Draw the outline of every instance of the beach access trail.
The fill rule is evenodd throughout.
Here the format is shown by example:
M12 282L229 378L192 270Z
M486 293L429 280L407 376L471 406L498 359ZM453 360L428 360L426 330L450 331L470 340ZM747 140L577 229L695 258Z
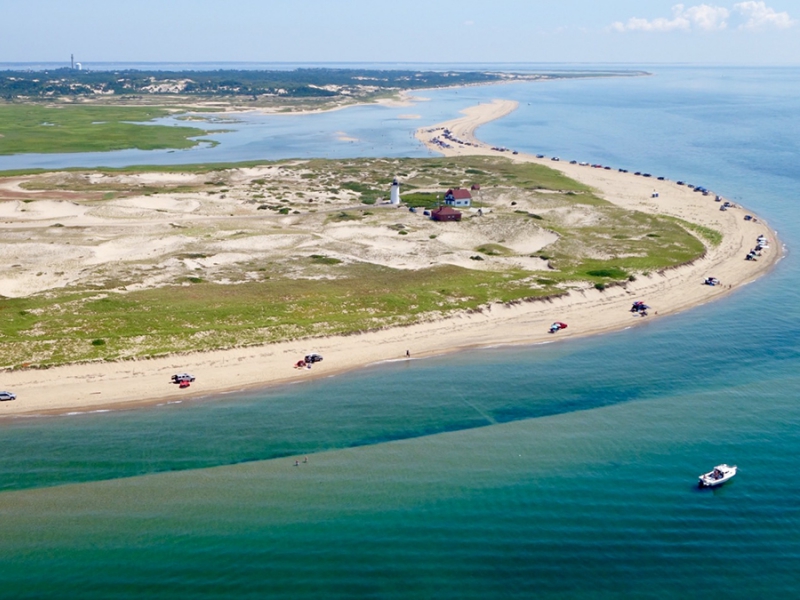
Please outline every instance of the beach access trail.
M492 305L479 312L460 313L434 321L340 337L325 337L259 346L147 359L70 365L51 368L11 371L0 374L0 388L16 392L18 400L0 403L0 417L28 414L61 414L181 400L225 392L329 376L381 361L405 360L408 349L412 360L474 347L555 342L641 325L719 298L765 274L780 258L782 249L774 231L761 219L745 221L742 207L721 211L714 199L678 184L606 169L554 161L492 149L475 138L475 130L483 124L506 115L516 109L516 102L498 100L466 109L458 119L418 130L416 136L433 151L449 156L476 154L497 156L543 164L595 189L599 196L626 209L669 215L719 231L724 236L718 247L707 245L706 255L688 265L641 276L623 286L613 286L602 291L589 287L551 300ZM766 235L771 247L756 261L744 260L759 235ZM431 141L445 127L453 137L474 145L454 144L444 149ZM186 391L169 382L173 374L186 371L198 378ZM294 363L312 351L325 357L311 369L293 369ZM628 310L634 300L643 300L653 308L645 319ZM570 327L555 334L547 333L552 322L565 321ZM702 285L709 275L721 280L720 286Z

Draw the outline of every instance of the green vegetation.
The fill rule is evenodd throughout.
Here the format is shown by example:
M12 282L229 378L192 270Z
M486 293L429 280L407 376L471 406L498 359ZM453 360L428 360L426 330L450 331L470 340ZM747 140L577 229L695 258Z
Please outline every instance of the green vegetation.
M429 209L436 208L438 203L437 195L440 199L444 194L437 194L429 192L415 192L402 194L401 199L404 204L410 207Z
M630 71L566 71L558 73L550 71L544 74L515 74L480 71L425 71L357 69L305 68L290 70L216 70L212 71L82 70L62 68L42 71L5 71L0 78L0 96L9 100L20 97L31 98L117 97L131 94L161 97L178 94L192 96L245 98L253 102L261 97L291 99L356 97L363 99L377 96L391 91L505 81L512 79L595 77L642 74Z
M26 361L44 365L101 358L112 359L254 344L318 335L341 334L412 323L425 315L463 309L475 309L490 302L506 302L558 293L558 289L531 289L525 281L529 273L515 270L503 273L475 271L450 266L419 270L397 270L371 265L330 265L336 272L337 279L287 279L229 285L174 286L97 298L94 293L65 293L56 298L45 295L16 299L0 299L0 365L19 365ZM93 345L92 340L103 338L107 342L101 346Z
M310 257L314 263L318 264L331 265L341 264L343 262L339 259L322 255L311 255Z
M628 280L631 274L655 271L690 262L703 254L705 250L703 243L691 234L676 220L661 216L623 210L607 203L591 207L592 224L567 227L553 223L548 223L551 229L560 234L559 240L548 248L547 257L550 265L557 269L551 276L557 279L568 278L606 284ZM659 231L659 237L648 236L654 231ZM604 259L593 258L599 255Z
M358 221L362 219L363 215L356 214L349 212L342 211L330 217L330 220L335 221Z
M137 124L168 115L169 111L163 108L78 105L57 107L26 104L0 105L0 155L27 153L84 152L115 150L135 148L145 150L172 148L179 149L196 146L198 142L188 138L204 135L206 131L195 128Z
M346 181L341 184L341 188L347 190L355 192L359 194L362 203L370 205L374 205L377 201L380 198L387 195L385 189L377 189L370 185L366 185L356 181Z
M701 237L713 246L716 247L722 242L722 234L716 230L680 219L672 217L673 220L685 228L697 233Z
M706 249L699 236L709 244L719 243L720 233L676 219L625 210L596 196L591 189L543 166L513 163L502 157L473 157L428 159L351 159L193 165L180 170L198 175L197 179L178 178L164 184L138 183L128 174L175 170L175 166L106 169L39 174L24 183L24 189L75 192L78 204L106 209L121 198L148 193L195 194L202 197L228 189L242 221L230 221L227 209L222 224L213 220L170 223L172 234L192 241L150 262L116 266L104 274L24 298L0 298L0 365L47 365L80 360L110 359L219 348L333 334L348 334L386 326L403 325L456 310L478 310L492 302L514 302L563 294L573 287L623 285L639 276L696 260ZM406 210L354 208L354 197L387 196L392 175L405 172L403 202L424 208L448 187L481 183L481 201L492 210L487 216L439 225ZM429 265L427 257L462 252L472 269L449 266L394 269L365 262L356 244L326 234L325 228L348 230L359 220L368 225L369 235L391 234L393 242L420 256L419 265ZM217 244L248 237L299 234L305 236L303 245L253 254L239 263L184 263L214 256ZM166 286L128 292L125 287L166 271ZM273 165L268 179L248 180L237 167ZM476 247L453 248L453 231L476 232ZM43 228L51 242L82 234L75 227ZM508 266L502 257L539 258L530 271ZM543 235L555 241L538 250L530 248L530 237ZM249 197L255 185L265 186L269 204ZM319 213L311 214L307 198L319 198ZM278 219L276 214L296 214L292 219ZM218 206L219 195L208 202ZM90 177L100 171L107 177Z
M613 278L620 279L628 277L627 273L617 268L606 268L604 269L596 269L587 271L586 274L592 277L605 278Z
M489 243L491 244L485 244L475 249L478 250L477 251L490 256L509 256L514 254L510 249L503 246L499 244Z

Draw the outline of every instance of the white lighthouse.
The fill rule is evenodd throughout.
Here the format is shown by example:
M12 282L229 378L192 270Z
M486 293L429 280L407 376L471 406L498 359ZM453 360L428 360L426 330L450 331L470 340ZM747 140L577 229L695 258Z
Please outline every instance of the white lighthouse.
M397 179L398 178L394 178L391 188L390 201L391 205L400 205L400 185Z

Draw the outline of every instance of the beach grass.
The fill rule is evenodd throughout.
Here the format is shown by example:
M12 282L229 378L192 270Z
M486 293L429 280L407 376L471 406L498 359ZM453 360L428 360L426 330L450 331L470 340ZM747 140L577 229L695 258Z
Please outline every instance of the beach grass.
M153 263L120 263L94 267L89 278L22 298L0 298L0 366L51 365L88 360L142 357L360 332L440 318L458 311L482 310L490 304L533 300L564 294L575 287L625 285L630 278L692 262L706 251L700 236L710 244L721 234L680 220L623 209L596 196L591 189L544 166L514 163L503 157L470 156L457 158L312 160L86 170L36 175L21 184L25 190L73 192L73 201L94 209L119 198L168 193L178 198L214 197L214 207L237 202L223 196L240 196L236 217L222 209L225 221L179 221L159 230L158 237L173 236L192 241ZM401 244L433 244L445 256L455 250L440 241L444 232L480 232L480 241L469 247L472 268L447 264L399 269L370 262L337 242L293 253L254 254L248 261L214 266L213 260L197 263L218 253L215 245L227 240L292 233L305 235L332 227L384 228ZM467 218L460 225L438 223L385 206L367 210L359 201L385 190L397 174L411 191L404 194L424 205L449 187L481 184L480 201L491 208L491 217ZM47 241L85 245L87 232L78 227L52 227L42 234ZM175 265L166 284L130 291L127 287L141 282L142 273L160 273L169 260ZM555 236L555 241L535 252L516 250L513 241L539 235ZM186 179L130 179L129 173L192 173L201 177L187 184ZM257 166L273 167L269 180L257 173L242 181L240 168ZM516 258L539 257L532 270L507 266ZM278 220L290 213L297 223L287 229ZM165 211L156 206L153 217L160 220Z
M722 235L719 231L697 224L685 220L672 217L674 221L683 227L697 234L711 245L715 247L719 246L722 241Z
M476 248L476 251L490 256L510 256L515 254L512 250L500 244L492 243L488 243L480 246Z
M433 319L456 311L477 309L491 302L506 302L558 294L556 287L538 286L532 289L525 271L487 272L447 266L421 270L398 270L367 264L337 265L322 258L311 260L336 270L336 280L279 279L245 283L233 286L198 282L121 294L100 294L87 291L0 300L0 328L3 340L0 350L0 366L18 366L24 363L43 365L98 359L115 359L248 345L324 335L350 334ZM104 339L104 345L92 344L95 339Z
M552 259L563 266L543 276L519 269L484 271L445 266L416 270L399 270L366 263L342 264L337 259L320 255L309 256L308 262L324 269L329 279L297 279L278 276L266 280L229 285L208 282L200 277L187 277L184 284L126 293L114 291L125 281L112 282L109 293L89 290L44 294L24 298L0 299L0 366L47 365L97 359L118 359L232 347L327 335L347 335L385 327L406 325L466 310L479 310L491 303L514 302L564 294L564 284L586 281L604 286L625 281L633 274L671 267L696 258L704 246L686 233L682 245L654 246L639 256L621 256L605 260L562 256ZM507 248L497 244L479 249L491 256L510 254ZM91 344L96 339L106 340L102 345Z
M151 150L158 149L181 149L193 147L200 142L189 138L206 135L207 131L192 127L180 127L148 124L154 119L167 116L173 112L164 108L81 105L69 105L47 106L36 104L1 104L0 112L0 156L24 153L52 153L97 152L127 149Z

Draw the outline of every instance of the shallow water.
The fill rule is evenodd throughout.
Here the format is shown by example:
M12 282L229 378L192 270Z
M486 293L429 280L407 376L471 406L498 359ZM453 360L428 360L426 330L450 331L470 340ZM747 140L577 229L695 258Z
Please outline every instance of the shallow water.
M800 591L800 469L793 460L800 449L800 274L792 251L770 275L722 300L635 329L587 339L523 348L483 349L430 360L377 365L352 374L292 386L131 411L16 420L0 425L0 585L8 597L254 597L651 598L796 596ZM482 140L523 150L644 170L708 186L748 206L778 229L791 250L800 235L796 189L800 183L800 69L737 69L663 68L650 78L553 82L425 92L430 123L455 116L460 107L497 97L519 99L520 110L479 130ZM739 465L740 474L719 490L697 490L696 476L722 461ZM332 116L328 129L346 131L377 122L353 109ZM423 121L400 122L394 136L401 138ZM309 136L322 126L314 120Z

